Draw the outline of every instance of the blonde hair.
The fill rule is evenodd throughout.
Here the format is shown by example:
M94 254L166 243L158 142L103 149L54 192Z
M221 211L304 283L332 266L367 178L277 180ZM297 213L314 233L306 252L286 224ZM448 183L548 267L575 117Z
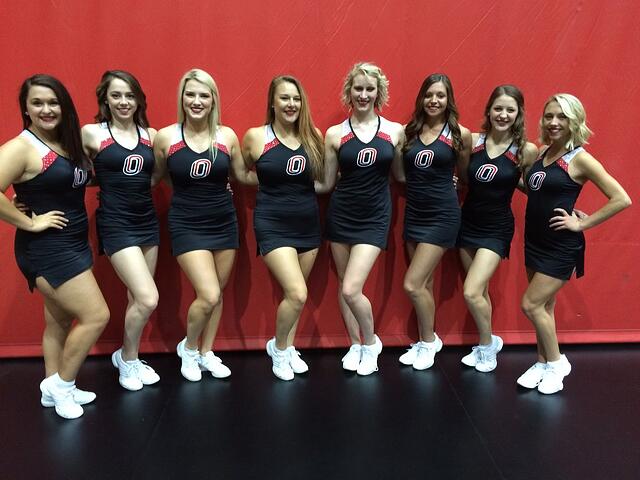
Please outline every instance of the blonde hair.
M559 93L550 97L545 104L543 110L543 115L540 121L540 139L543 144L549 144L550 140L549 136L543 125L544 117L544 111L551 102L557 102L563 113L569 121L570 137L565 146L568 150L572 150L577 147L588 143L587 140L594 133L586 126L586 113L582 104L578 98L570 94L564 93Z
M178 97L177 99L178 107L177 111L178 123L183 124L186 116L183 107L183 97L186 85L189 80L194 80L208 87L212 96L212 107L207 119L211 141L209 149L212 159L215 160L217 152L216 143L217 131L221 121L219 94L218 88L212 76L203 70L197 68L193 68L184 74L180 81L178 89Z
M296 132L304 149L308 156L312 167L313 177L318 180L323 178L324 174L324 147L322 138L318 133L312 119L309 104L306 93L298 79L289 75L282 75L272 79L269 87L267 100L266 119L266 124L272 124L275 120L275 113L273 108L275 93L277 86L285 82L293 84L298 90L300 97L300 112L295 124Z
M345 78L341 99L343 104L348 107L352 107L351 100L351 96L350 92L355 76L361 74L376 79L378 92L374 105L376 109L381 110L383 106L387 104L389 99L388 89L389 83L381 68L370 62L359 62L354 65Z

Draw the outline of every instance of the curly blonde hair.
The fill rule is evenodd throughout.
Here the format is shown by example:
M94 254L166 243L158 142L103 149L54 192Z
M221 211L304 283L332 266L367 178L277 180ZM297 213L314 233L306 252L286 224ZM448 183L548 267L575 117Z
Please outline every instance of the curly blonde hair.
M355 76L362 74L376 80L378 92L374 105L376 109L381 110L383 106L387 104L389 99L388 89L389 83L381 68L370 62L359 62L354 65L347 75L344 82L341 99L343 104L348 107L352 107L351 100L351 96L350 92Z

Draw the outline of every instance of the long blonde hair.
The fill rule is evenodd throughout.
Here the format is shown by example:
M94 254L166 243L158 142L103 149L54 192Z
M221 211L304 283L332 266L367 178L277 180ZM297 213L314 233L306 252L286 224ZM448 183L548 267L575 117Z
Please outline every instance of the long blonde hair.
M268 92L266 116L266 124L272 124L275 119L275 112L273 108L276 87L284 82L292 83L297 89L299 93L301 101L300 112L295 124L296 131L305 150L309 158L311 164L314 179L321 179L324 175L324 150L323 139L318 133L312 119L307 97L305 92L299 80L292 76L286 75L276 77L271 81Z
M212 76L203 70L197 68L193 68L184 74L179 83L177 103L178 105L177 111L178 123L184 124L186 116L183 107L183 99L186 83L190 80L196 81L208 87L212 96L212 107L207 120L211 143L209 149L211 157L215 160L217 153L216 141L218 129L221 121L219 93L218 88Z

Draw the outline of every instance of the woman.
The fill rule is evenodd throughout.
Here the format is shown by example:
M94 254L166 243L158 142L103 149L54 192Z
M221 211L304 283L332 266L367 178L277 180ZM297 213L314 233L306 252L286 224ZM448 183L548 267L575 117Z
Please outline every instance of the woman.
M266 121L265 125L249 129L243 140L243 154L248 167L255 167L259 181L259 187L254 214L254 227L259 252L268 268L283 290L283 298L277 309L275 337L267 342L266 349L273 362L272 370L275 376L286 381L292 380L294 375L308 371L308 366L293 345L299 318L307 298L306 282L317 255L320 242L320 227L318 207L314 189L314 179L322 178L323 166L322 136L313 124L306 94L299 80L291 76L279 76L272 80L268 91Z
M340 178L332 195L327 215L326 236L331 243L331 249L337 272L340 289L338 297L340 308L351 342L351 347L342 360L343 368L361 375L368 375L378 370L377 358L382 349L382 343L374 331L374 323L371 303L363 292L364 285L381 250L386 249L391 213L389 174L392 163L398 164L404 136L401 125L385 119L378 113L388 101L388 81L380 67L370 63L357 63L351 70L344 81L342 98L344 105L350 109L350 115L345 121L328 129L325 141L326 178L324 182L328 188L333 185L338 167L340 171Z
M528 194L525 229L525 261L529 283L522 300L522 310L535 327L539 360L516 380L524 388L537 388L540 393L553 394L563 389L563 378L570 373L571 366L565 355L561 355L556 334L554 309L558 292L575 271L577 278L583 275L585 245L583 231L598 225L630 205L631 201L624 189L604 168L600 163L583 148L592 132L587 128L585 111L581 103L575 96L563 93L554 95L546 102L540 123L542 147L538 160L524 172ZM607 197L607 202L590 216L575 211L574 207L582 186L589 180Z
M177 345L177 353L181 360L181 374L189 381L201 381L203 371L209 371L215 378L226 378L232 373L213 352L212 348L222 312L222 293L229 277L239 243L237 221L231 193L227 188L229 173L235 173L238 180L255 184L255 178L245 175L239 143L234 131L220 124L220 110L218 89L212 77L201 69L192 69L181 78L178 90L178 123L159 130L154 143L154 152L156 159L155 179L163 178L168 173L173 192L168 218L173 254L195 290L196 297L188 309L186 337Z
M107 255L116 272L127 288L128 302L125 314L123 343L121 348L112 353L112 363L119 371L119 383L125 389L135 391L159 381L160 377L152 368L138 358L140 341L143 330L158 301L158 292L153 277L157 262L159 238L158 222L151 195L151 179L154 167L152 144L156 131L149 128L146 112L146 97L137 79L126 71L115 70L104 73L96 90L98 112L95 118L96 124L85 125L82 129L82 138L85 151L93 161L97 183L100 187L99 206L96 212L99 251Z
M511 207L511 199L520 179L522 170L533 163L537 154L536 146L526 141L524 122L524 98L517 86L503 85L494 89L485 107L482 132L472 134L473 151L470 158L467 176L469 189L462 208L462 221L457 243L460 250L460 257L466 273L463 290L466 303L479 331L479 345L473 347L471 353L462 358L462 363L482 372L490 372L497 367L496 357L503 344L501 337L492 334L491 323L492 307L488 289L489 282L498 267L501 259L508 258L514 230L514 219Z
M446 75L437 73L429 76L424 80L416 98L414 112L405 129L406 142L403 149L403 162L406 178L406 203L403 235L411 261L404 279L404 288L415 308L418 326L419 340L398 360L405 365L412 365L415 370L429 369L433 364L436 352L440 351L443 344L434 331L435 300L433 294L433 274L445 251L455 245L460 223L460 207L452 178L456 167L461 180L465 181L471 145L471 133L458 123L458 112L451 83Z
M0 196L0 218L16 227L15 255L18 266L27 279L30 290L37 288L44 297L45 328L43 342L46 376L40 385L42 406L53 407L59 416L69 419L80 417L83 413L82 405L92 402L96 397L95 393L80 390L75 387L76 376L87 355L108 322L109 311L91 270L92 256L88 242L88 226L84 198L85 187L90 175L91 165L83 153L77 113L67 90L58 80L48 75L34 75L23 82L19 95L24 128L23 132L0 148L0 187L4 193L12 183L18 200L29 207L30 217L19 211L4 195Z

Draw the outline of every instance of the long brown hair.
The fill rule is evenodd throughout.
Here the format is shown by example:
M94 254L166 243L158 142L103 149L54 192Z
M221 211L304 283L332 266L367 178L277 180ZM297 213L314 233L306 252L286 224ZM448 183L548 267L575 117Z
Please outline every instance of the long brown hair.
M146 113L147 105L146 100L146 96L139 82L131 73L120 70L107 70L102 76L99 84L96 89L96 94L98 105L98 112L94 117L96 122L111 122L112 116L110 109L107 103L107 92L110 84L113 79L120 79L129 85L136 99L137 104L137 108L133 116L135 124L145 129L149 127L149 123Z
M515 120L511 128L511 133L513 137L513 143L518 147L517 154L518 167L522 169L522 164L524 151L527 141L525 129L525 106L523 94L516 86L507 84L498 86L493 90L485 107L484 114L484 121L481 128L484 133L488 134L491 130L490 111L493 104L498 97L504 95L511 97L516 101L518 108L518 112Z
M288 82L292 84L297 88L300 95L301 103L299 115L295 125L296 132L308 156L311 163L313 175L314 179L321 179L324 175L324 151L322 138L318 133L312 120L309 104L306 94L299 80L292 76L286 75L276 77L271 81L268 92L266 115L266 124L272 124L275 119L275 113L273 107L275 92L278 85L284 82Z
M460 126L458 122L459 114L457 109L452 85L450 80L447 75L440 73L436 73L430 75L423 81L415 101L415 107L411 119L405 128L406 142L403 148L403 153L409 151L420 134L425 123L424 100L426 93L430 86L438 82L442 82L445 87L447 95L447 104L444 115L452 135L452 146L457 156L462 151L463 145Z
M56 129L60 144L68 155L69 159L75 166L86 169L90 168L91 163L83 151L80 130L78 114L68 91L59 80L49 75L43 74L36 74L26 79L21 86L18 99L21 111L26 113L27 107L26 103L29 91L32 86L40 86L48 88L52 90L56 96L61 108L61 117L60 122ZM28 115L23 114L23 128L28 129L31 125L32 121Z

